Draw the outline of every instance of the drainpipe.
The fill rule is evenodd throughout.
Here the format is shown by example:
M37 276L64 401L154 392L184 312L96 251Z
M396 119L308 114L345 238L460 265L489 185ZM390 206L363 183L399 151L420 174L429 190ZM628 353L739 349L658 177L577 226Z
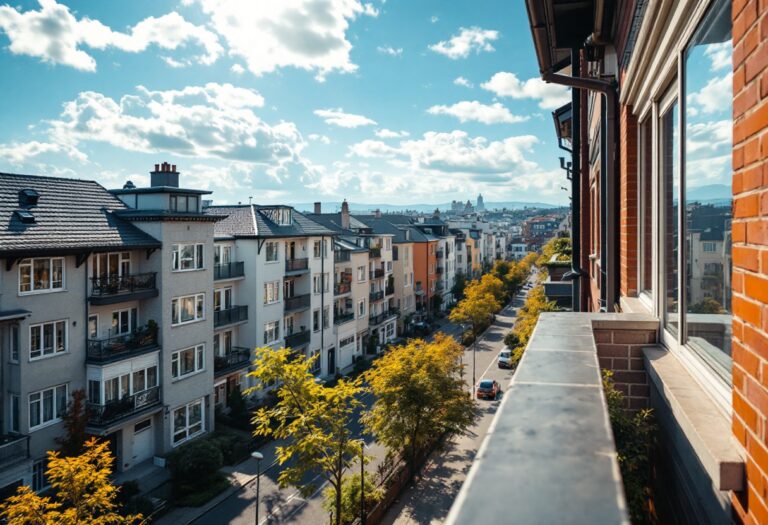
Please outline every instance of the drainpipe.
M617 286L617 260L618 250L616 219L616 156L615 152L616 132L616 103L617 97L616 88L613 82L576 76L568 76L556 73L550 68L542 74L542 79L547 82L568 86L572 88L598 92L604 96L604 104L601 129L601 185L600 189L601 211L600 215L601 227L601 241L600 245L601 259L601 311L614 312L614 305L618 303ZM576 170L578 165L574 164Z
M321 309L321 313L320 317L321 325L321 340L320 359L323 359L324 349L324 338L325 328L324 324L325 320L324 310L325 290L325 281L324 262L326 254L325 245L325 237L321 235ZM336 357L334 354L334 366L336 366ZM322 364L320 369L322 371ZM334 372L334 377L335 375L335 369Z

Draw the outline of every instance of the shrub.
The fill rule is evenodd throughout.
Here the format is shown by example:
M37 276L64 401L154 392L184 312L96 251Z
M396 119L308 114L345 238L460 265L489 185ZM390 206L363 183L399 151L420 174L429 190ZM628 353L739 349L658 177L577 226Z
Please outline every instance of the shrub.
M234 418L239 418L247 414L247 409L246 404L240 388L234 388L230 393L228 397L228 405L230 409L230 415Z
M204 491L211 481L219 475L219 470L223 464L223 456L219 447L210 439L200 439L184 445L172 453L168 457L173 485L174 496L178 501L193 493Z
M473 344L475 342L476 338L474 333L471 329L464 331L461 337L461 342L463 346L469 346Z
M353 523L359 517L360 509L360 495L361 483L360 474L356 473L355 474L344 477L342 485L341 523L345 525ZM372 475L366 475L364 485L365 503L364 507L368 513L384 495L384 491L374 485L371 479ZM335 498L336 494L334 490L326 488L324 492L324 499L323 506L326 511L331 512L335 511Z
M215 475L205 480L204 487L192 491L188 491L183 495L176 498L176 505L184 507L200 507L228 488L231 484L226 477L217 472Z
M517 347L520 343L519 336L513 331L509 331L504 338L504 343L508 348L513 349Z
M234 432L218 432L209 439L218 447L222 454L223 463L226 465L234 465L247 458L249 451L250 439Z

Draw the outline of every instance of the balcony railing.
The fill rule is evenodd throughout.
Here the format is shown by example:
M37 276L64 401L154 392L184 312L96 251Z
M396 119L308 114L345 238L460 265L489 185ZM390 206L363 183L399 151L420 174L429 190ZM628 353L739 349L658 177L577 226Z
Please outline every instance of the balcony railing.
M436 269L436 273L439 274L443 274L445 270L444 267L440 266L439 265Z
M88 403L89 424L100 427L109 425L123 419L129 418L149 408L160 404L160 387L156 386L148 390L133 395L127 396L121 399L103 404Z
M380 258L381 256L381 248L379 247L370 247L369 250L369 257L372 258Z
M125 275L111 275L95 277L91 279L91 300L108 304L115 301L104 301L105 299L114 298L121 295L143 294L149 297L157 295L156 280L156 272L150 272L146 273Z
M377 291L375 292L371 292L369 295L369 301L372 302L382 300L384 296L384 292L382 291Z
M443 250L437 250L436 252L436 256L438 259L442 259L444 255L444 254Z
M0 436L0 466L6 466L21 460L30 458L29 447L29 436L25 435L14 435L8 435Z
M104 362L126 357L158 347L158 329L156 325L151 326L147 325L138 328L130 333L97 339L88 339L86 356L88 362Z
M395 292L394 285L387 285L384 292L385 296L393 295Z
M250 362L250 357L251 353L249 348L234 346L223 354L214 356L214 375L219 376L248 366Z
M442 281L437 281L436 286L436 290L439 291L443 291L445 287Z
M218 327L248 320L248 309L247 305L234 305L226 309L222 309L214 312L214 327Z
M244 276L244 262L240 261L232 262L214 265L214 280L219 280L237 278Z
M338 250L334 251L334 262L346 262L350 261L351 256L351 252L348 250Z
M378 325L391 318L397 315L397 311L393 309L389 311L373 316L369 316L369 326L373 326Z
M334 324L339 325L344 324L353 320L354 320L355 316L354 312L350 312L348 313L334 313Z
M340 283L336 283L334 286L334 295L341 295L346 294L351 292L351 284L349 283L342 282Z
M308 269L308 258L295 258L293 259L286 259L285 264L285 268L286 272L305 271Z
M384 277L385 273L384 269L376 269L369 272L370 276L369 274L370 279L379 278L380 278Z
M310 304L310 294L305 294L296 296L284 298L284 310L286 313L289 312L309 308Z
M285 346L289 348L295 348L300 347L309 343L310 339L310 334L309 330L302 330L285 336Z

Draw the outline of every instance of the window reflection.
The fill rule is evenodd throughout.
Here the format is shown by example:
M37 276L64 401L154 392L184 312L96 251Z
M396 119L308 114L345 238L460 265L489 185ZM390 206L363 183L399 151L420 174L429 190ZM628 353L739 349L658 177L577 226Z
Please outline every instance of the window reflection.
M652 226L653 206L652 183L652 128L650 120L646 120L640 126L640 161L641 165L640 182L640 203L641 207L640 238L640 290L650 293L652 286L652 271L653 243Z
M686 273L685 282L687 343L727 378L731 376L731 257L732 175L731 169L732 119L732 77L731 2L722 0L714 3L694 35L685 55L685 98L686 102L685 153L685 179Z
M663 191L665 233L663 237L663 269L665 326L670 333L677 337L679 324L678 263L679 226L678 213L678 205L680 201L680 182L678 157L679 129L677 102L674 102L661 116L659 127L659 140L661 187Z

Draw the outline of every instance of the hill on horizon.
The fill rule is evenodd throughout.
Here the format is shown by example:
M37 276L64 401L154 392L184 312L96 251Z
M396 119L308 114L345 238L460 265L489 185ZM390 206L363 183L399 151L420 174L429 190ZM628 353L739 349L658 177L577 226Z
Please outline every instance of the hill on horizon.
M401 211L409 210L426 213L432 213L436 208L443 212L451 209L451 203L433 204L404 204L400 205L384 204L370 204L349 202L350 211L354 213L367 212L372 212L378 209L383 213L391 213ZM502 209L504 208L517 210L527 208L537 208L548 209L557 208L562 206L547 203L535 202L513 201L504 201L502 202L485 202L485 206L486 210ZM341 206L341 202L322 202L321 212L325 213L334 213L340 211ZM299 211L310 212L314 211L314 203L297 203L291 205Z

